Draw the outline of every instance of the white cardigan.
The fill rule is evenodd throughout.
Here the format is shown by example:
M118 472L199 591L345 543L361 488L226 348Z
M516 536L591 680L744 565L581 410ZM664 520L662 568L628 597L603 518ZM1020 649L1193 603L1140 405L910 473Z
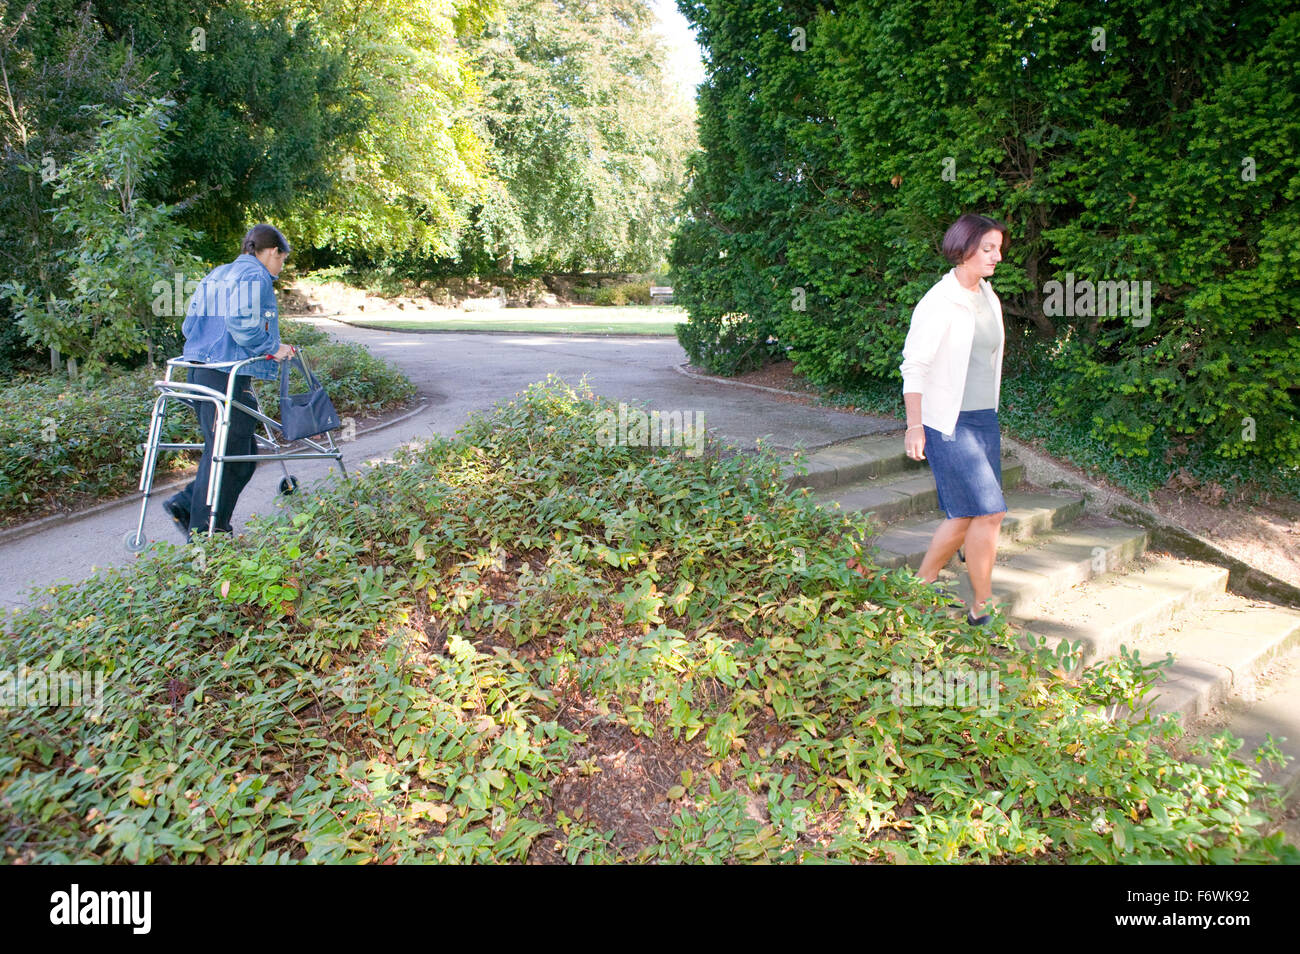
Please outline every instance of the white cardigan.
M975 314L966 291L957 280L954 270L949 270L923 297L915 308L903 350L902 372L904 393L919 392L922 396L922 423L946 435L954 432L963 399L975 324ZM999 339L992 358L996 410L1000 397L1000 384L1005 335L1000 302L987 280L980 278L979 289L985 296L997 320Z

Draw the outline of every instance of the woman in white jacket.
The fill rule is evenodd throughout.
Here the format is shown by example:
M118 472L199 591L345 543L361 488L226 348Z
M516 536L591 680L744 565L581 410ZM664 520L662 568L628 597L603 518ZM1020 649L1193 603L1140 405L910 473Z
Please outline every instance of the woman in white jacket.
M937 529L917 573L924 580L932 583L962 545L974 599L966 617L970 625L986 625L992 615L979 613L991 599L991 575L1001 523L1007 512L1001 488L1001 448L997 413L1005 336L1000 302L988 281L1001 257L1007 229L1001 222L980 215L964 214L945 232L942 254L955 266L927 292L915 308L903 351L902 375L907 424L904 447L909 458L929 461L936 483L939 507L947 516Z

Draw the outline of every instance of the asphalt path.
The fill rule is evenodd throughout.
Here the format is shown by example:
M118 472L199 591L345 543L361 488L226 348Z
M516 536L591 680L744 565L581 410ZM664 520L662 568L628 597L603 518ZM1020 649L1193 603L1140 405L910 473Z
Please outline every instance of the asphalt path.
M752 448L758 439L778 449L810 448L895 427L896 423L789 402L761 391L687 377L677 370L687 359L676 338L568 336L532 334L421 333L360 329L325 318L308 318L340 340L357 342L401 368L419 388L425 409L406 420L343 444L344 462L350 470L391 456L397 447L438 434L451 436L474 411L486 410L553 373L575 386L584 376L596 394L651 410L703 414L708 431L741 448ZM137 499L81 519L67 521L0 545L0 606L7 611L39 599L40 587L82 579L103 567L123 564L137 558L124 548L124 536L135 527L140 506ZM238 533L252 514L277 507L277 487L283 472L277 463L262 464L241 495L232 524ZM179 533L161 509L160 499L151 499L144 532L149 540L180 541ZM305 490L321 479L338 479L328 460L290 464Z

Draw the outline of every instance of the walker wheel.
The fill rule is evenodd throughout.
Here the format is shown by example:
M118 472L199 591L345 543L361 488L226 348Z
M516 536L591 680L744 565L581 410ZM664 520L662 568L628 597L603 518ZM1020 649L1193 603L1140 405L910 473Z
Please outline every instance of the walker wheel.
M300 485L296 476L289 475L281 479L279 486L279 494L287 496L294 494Z
M123 540L124 548L131 553L139 553L145 550L149 542L142 532L137 536L137 531L129 530Z

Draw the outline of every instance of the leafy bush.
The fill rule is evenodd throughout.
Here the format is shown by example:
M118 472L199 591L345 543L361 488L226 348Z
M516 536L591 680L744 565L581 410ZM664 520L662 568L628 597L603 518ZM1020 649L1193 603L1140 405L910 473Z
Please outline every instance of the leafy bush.
M647 281L633 281L608 284L598 284L578 285L572 288L572 297L580 303L606 307L615 306L619 307L631 304L650 304L649 290L651 283Z
M151 383L162 376L162 371L145 369L118 372L88 386L70 383L63 376L23 376L0 388L0 518L16 520L67 507L70 502L87 504L131 492L137 485L155 392ZM368 416L405 402L416 393L415 387L399 370L355 344L328 342L328 335L310 326L284 321L282 340L312 349L308 356L340 415ZM199 441L195 416L180 405L170 405L164 423L165 442ZM179 454L161 454L156 480L186 468L188 462ZM264 413L278 419L278 389L264 385L258 390ZM296 375L290 389L301 390L302 380Z
M54 222L52 192L58 181L58 167L65 160L93 152L103 133L98 114L82 106L94 103L117 113L162 92L165 84L155 66L138 56L122 55L132 31L114 31L122 43L110 42L101 21L107 10L94 4L71 5L40 4L15 11L10 4L0 18L4 21L0 63L5 79L0 93L5 117L6 161L0 165L0 231L15 251L7 260L2 277L13 286L23 286L41 303L68 294L68 272L78 261L78 236ZM49 365L49 352L31 348L6 299L0 294L0 373L5 379L18 370L38 370Z
M1115 717L1116 706L1140 707L1157 666L1128 655L1069 677L1070 652L1019 647L1007 627L966 628L935 607L935 592L906 570L881 572L871 558L866 518L821 511L806 492L789 493L776 457L603 445L598 427L610 404L551 380L469 423L454 440L436 438L315 497L295 498L297 512L238 537L177 548L163 543L133 566L52 592L13 621L14 635L0 645L0 669L104 671L101 707L0 709L0 832L22 862L119 861L420 862L549 860L1251 862L1300 860L1281 833L1263 837L1259 802L1276 795L1223 736L1205 745L1201 765L1171 755L1174 721ZM1001 692L992 705L901 705L891 699L893 676L918 667L986 672ZM621 775L620 759L653 775ZM630 799L649 824L627 820Z
M687 322L677 324L675 329L678 340L693 363L715 374L734 375L761 367L777 354L775 349L776 339L770 335L765 336L765 323L753 321L749 315L729 313L714 315L694 313Z
M42 296L41 290L13 281L0 283L0 295L9 298L17 323L33 346L56 347L73 363L84 360L88 369L100 371L110 358L145 354L152 363L159 341L157 323L150 306L152 284L161 275L169 275L194 259L181 248L197 236L176 221L179 207L149 203L143 189L155 175L163 155L164 133L170 123L168 110L177 104L169 100L156 100L119 114L100 107L85 107L102 122L94 147L66 162L58 174L52 222L74 236L66 297ZM28 164L23 170L35 176L36 164Z
M280 322L281 342L302 348L313 348L330 343L331 339L328 333L313 324L285 319L281 318Z
M412 294L412 282L411 277L393 268L367 268L348 265L323 268L316 268L301 275L300 281L307 285L324 284L331 282L340 282L352 288L359 288L372 295L390 297Z
M640 283L623 283L597 288L593 294L593 304L600 306L622 306L630 304L650 305L649 282Z
M314 370L328 391L332 401L340 414L371 415L406 401L416 394L416 386L395 366L372 354L359 344L335 342L327 345L315 345L309 356ZM264 403L273 410L266 412L278 419L278 391ZM299 389L291 383L291 391Z
M151 385L161 372L142 369L109 376L90 387L72 383L61 375L21 376L0 389L0 516L10 518L25 517L66 505L70 499L82 498L88 501L128 493L139 478L142 456L139 445L146 437L152 404ZM193 417L179 409L166 417L163 440L178 443L198 439ZM162 455L159 477L184 465L175 455Z
M768 338L780 339L801 373L818 384L852 389L876 379L898 384L902 346L914 305L948 267L938 252L945 228L964 212L988 213L1009 224L1008 242L995 282L1011 339L1030 329L1040 350L1065 342L1054 387L1061 401L1047 412L1064 426L1081 425L1102 450L1140 465L1154 440L1187 446L1189 455L1234 463L1258 481L1277 469L1300 475L1300 336L1291 285L1300 260L1300 219L1294 199L1300 164L1295 52L1300 41L1300 8L1288 1L1276 7L1189 6L1176 0L1135 0L1115 5L1100 36L1095 3L1057 2L1046 19L1011 7L992 14L969 0L947 4L920 21L911 0L851 0L795 15L779 0L721 0L682 7L707 47L710 75L699 91L701 152L691 173L687 213L673 249L676 298L692 316L679 338L693 360L719 373L736 373L764 360ZM1076 283L1148 282L1144 316L1072 298L1057 310L1048 282ZM1183 59L1184 35L1202 38L1194 59Z

